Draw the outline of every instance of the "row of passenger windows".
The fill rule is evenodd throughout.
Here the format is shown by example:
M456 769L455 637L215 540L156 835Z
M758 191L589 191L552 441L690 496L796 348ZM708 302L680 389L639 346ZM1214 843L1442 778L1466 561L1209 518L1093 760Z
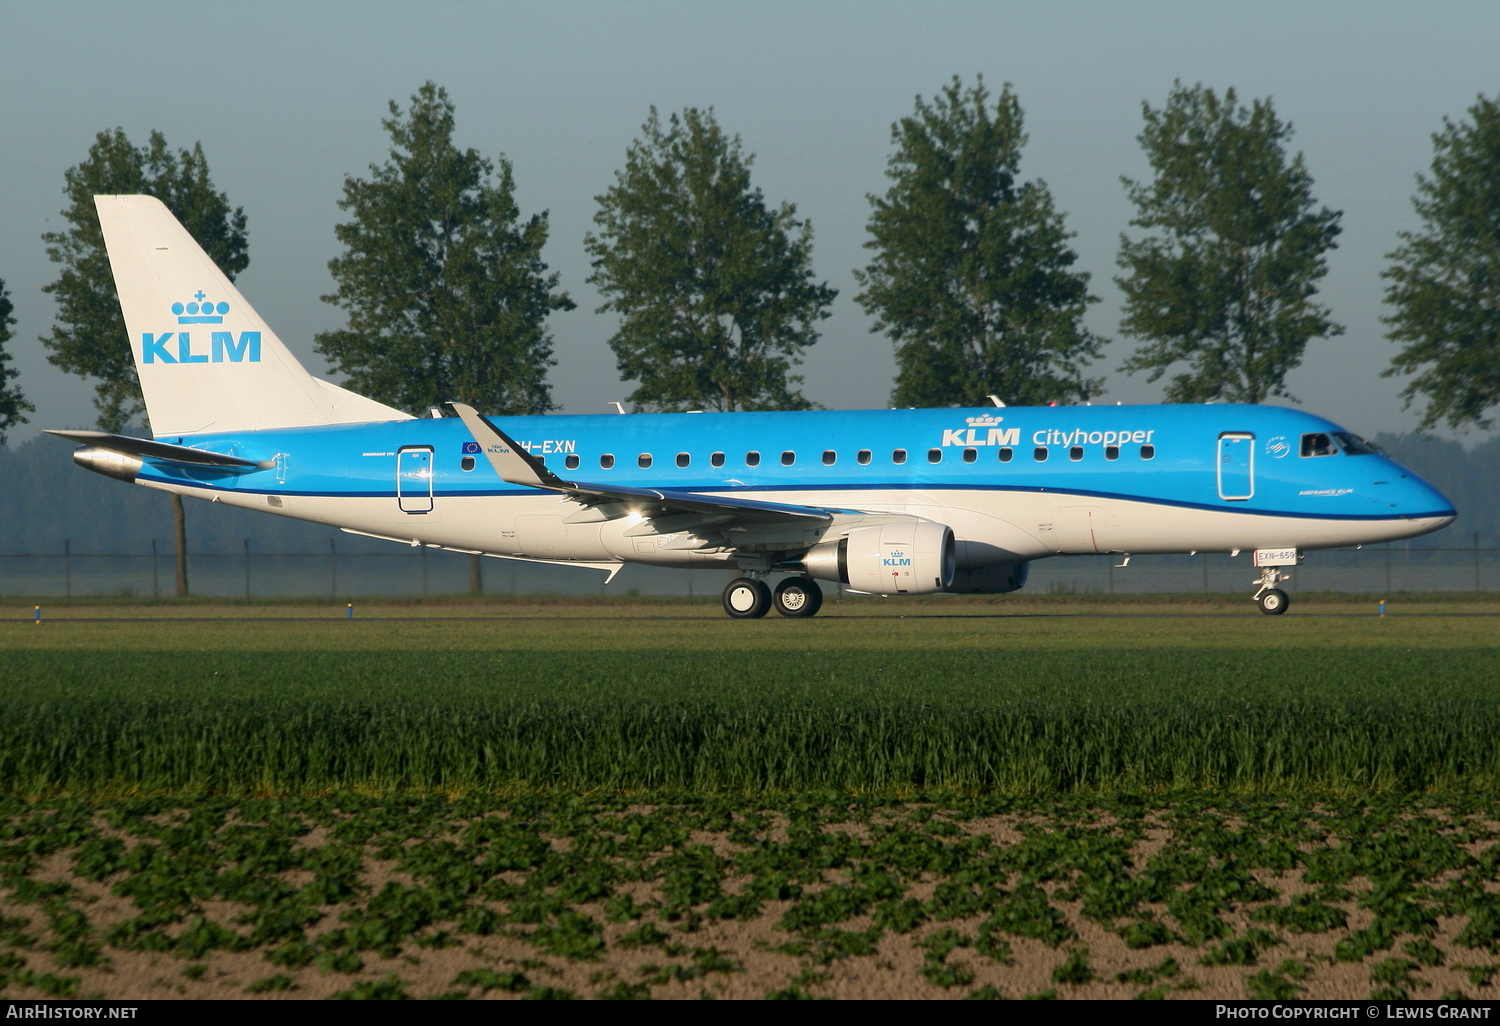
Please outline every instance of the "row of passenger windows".
M763 455L755 450L745 453L744 466L753 468L761 465ZM933 448L926 451L927 463L936 464L943 462L945 449ZM902 465L908 462L909 455L906 449L894 449L891 454L891 464ZM780 453L780 465L788 467L794 466L798 460L795 451L788 450ZM972 464L978 461L978 449L965 447L961 452L961 461ZM873 457L872 450L863 449L856 452L855 461L860 465L870 465ZM1121 455L1121 447L1112 445L1104 447L1104 458L1108 461L1117 461ZM1032 457L1035 462L1047 462L1050 452L1048 447L1040 446L1033 449ZM822 465L833 466L838 462L837 450L824 450L821 455ZM725 467L727 454L714 451L709 458L710 465L715 468ZM1009 463L1016 457L1012 447L999 447L998 462ZM603 469L614 469L617 457L607 453L599 456L599 466ZM1068 459L1081 462L1085 456L1085 447L1075 446L1067 449ZM636 460L638 468L645 469L652 467L655 458L649 453L641 453ZM688 468L692 461L691 453L681 452L674 457L677 468ZM1144 460L1152 460L1155 455L1154 445L1146 444L1139 447L1139 457ZM565 457L564 466L569 470L578 469L581 461L578 455L570 454ZM466 456L464 470L472 469L472 460ZM544 464L546 457L538 457Z
M1348 433L1334 433L1338 446L1326 433L1308 433L1301 437L1301 453L1303 457L1333 455L1341 448L1349 455L1377 454L1383 452L1375 444ZM762 453L751 451L745 454L744 465L751 468L761 465ZM1121 455L1121 446L1112 445L1104 447L1104 459L1115 462ZM927 461L933 465L943 462L944 449L932 448L927 451ZM891 464L902 465L908 461L908 450L896 449L891 454ZM713 468L722 468L726 462L726 453L714 451L708 460ZM1001 447L998 451L998 462L1009 463L1015 458L1012 447ZM972 464L978 461L978 450L964 447L961 451L963 462ZM822 465L833 466L838 462L836 450L824 450L821 457ZM1074 462L1084 460L1085 447L1073 446L1068 449L1068 458ZM1049 457L1049 447L1040 446L1033 449L1033 461L1046 462ZM796 463L796 452L788 450L780 454L780 465L791 467ZM612 469L615 465L615 455L603 453L598 460L601 469ZM688 468L691 464L691 454L681 451L675 458L677 468ZM653 454L643 453L637 457L637 465L644 470L653 466ZM1155 455L1154 445L1140 445L1139 455L1142 460L1152 460ZM872 462L872 451L858 450L855 461L861 466ZM565 467L569 470L579 469L581 461L577 454L565 456ZM471 472L475 465L474 457L464 456L461 469ZM539 456L544 464L546 457Z

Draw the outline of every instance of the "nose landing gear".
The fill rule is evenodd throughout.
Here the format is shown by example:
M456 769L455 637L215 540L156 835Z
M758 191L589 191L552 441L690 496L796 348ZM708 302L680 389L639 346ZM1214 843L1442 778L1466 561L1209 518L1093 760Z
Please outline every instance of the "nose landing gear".
M1259 588L1255 594L1254 599L1262 612L1268 615L1279 615L1285 612L1289 604L1289 595L1274 586L1282 581L1290 580L1289 576L1281 573L1278 567L1260 567Z

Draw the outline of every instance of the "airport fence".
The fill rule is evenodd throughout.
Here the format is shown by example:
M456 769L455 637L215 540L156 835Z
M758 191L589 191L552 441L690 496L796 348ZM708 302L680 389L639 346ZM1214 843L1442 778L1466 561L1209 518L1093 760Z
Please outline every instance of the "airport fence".
M467 555L426 548L394 548L389 551L350 551L331 541L324 552L257 552L247 539L238 551L190 553L187 570L190 595L221 598L404 597L473 594L472 560ZM1429 592L1500 592L1500 548L1480 546L1477 536L1472 546L1419 547L1392 545L1311 552L1282 587L1290 592L1340 592L1366 594ZM1133 557L1123 566L1123 556L1071 556L1033 561L1026 592L1048 594L1250 593L1257 574L1246 551L1233 558L1226 553ZM167 545L142 553L79 552L67 541L56 552L0 553L0 597L167 597L176 593L175 556ZM604 572L487 557L480 561L479 592L495 595L623 595L716 596L734 573L676 570L629 565L606 587Z

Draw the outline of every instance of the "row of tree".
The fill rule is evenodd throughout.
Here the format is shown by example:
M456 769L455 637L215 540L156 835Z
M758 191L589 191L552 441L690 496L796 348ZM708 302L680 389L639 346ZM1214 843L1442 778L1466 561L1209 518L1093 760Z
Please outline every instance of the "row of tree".
M899 371L891 401L900 407L974 404L993 394L1017 404L1084 401L1101 393L1103 380L1085 376L1106 342L1082 324L1093 295L1045 181L1020 178L1025 122L1017 95L955 80L893 125L887 192L870 196L869 265L855 272L859 304L895 343ZM575 307L540 257L550 231L547 212L523 217L515 201L513 165L454 145L454 106L443 89L429 82L382 121L393 147L368 178L346 176L337 235L345 250L328 264L336 288L322 299L346 311L346 327L317 335L316 346L357 391L412 412L456 398L500 415L551 411L549 313ZM1317 204L1303 156L1286 151L1291 129L1264 99L1241 105L1234 92L1177 84L1162 108L1145 103L1140 141L1155 176L1148 182L1122 179L1136 210L1137 235L1120 235L1121 333L1141 343L1121 369L1168 380L1166 400L1258 402L1282 394L1309 341L1342 333L1316 295L1342 214ZM704 110L690 108L663 120L654 108L594 215L596 230L585 237L595 284L619 324L609 343L638 410L809 408L793 369L816 339L837 292L812 273L812 227L789 202L773 208L751 181L752 156ZM1418 175L1419 232L1404 233L1387 270L1390 337L1403 345L1386 374L1414 374L1403 395L1426 403L1423 424L1488 425L1500 397L1500 103L1480 96L1464 122L1444 121L1430 175ZM232 280L249 262L245 214L213 186L201 145L174 153L158 131L140 148L117 129L99 134L85 161L65 172L68 229L43 236L61 273L46 289L57 302L56 324L42 341L54 365L94 381L100 426L117 431L145 412L92 200L98 193L148 193L163 200ZM30 412L4 348L15 319L0 281L0 435Z

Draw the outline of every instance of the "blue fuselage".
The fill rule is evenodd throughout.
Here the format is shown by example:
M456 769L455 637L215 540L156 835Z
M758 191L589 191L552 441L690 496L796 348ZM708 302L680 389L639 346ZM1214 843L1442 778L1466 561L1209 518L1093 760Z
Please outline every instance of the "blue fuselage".
M1324 455L1302 455L1303 436L1343 432L1337 425L1308 413L1279 407L1231 405L1150 405L765 413L494 417L496 424L563 479L610 485L781 497L842 495L841 504L860 507L860 493L982 491L1003 504L1006 495L1046 495L1299 520L1432 522L1456 515L1451 502L1419 477L1378 452L1353 456L1336 445ZM445 418L181 437L181 444L272 463L265 469L241 473L148 462L139 476L142 482L195 486L227 495L395 500L398 452L431 448L431 493L441 499L537 495L498 479L458 418Z

